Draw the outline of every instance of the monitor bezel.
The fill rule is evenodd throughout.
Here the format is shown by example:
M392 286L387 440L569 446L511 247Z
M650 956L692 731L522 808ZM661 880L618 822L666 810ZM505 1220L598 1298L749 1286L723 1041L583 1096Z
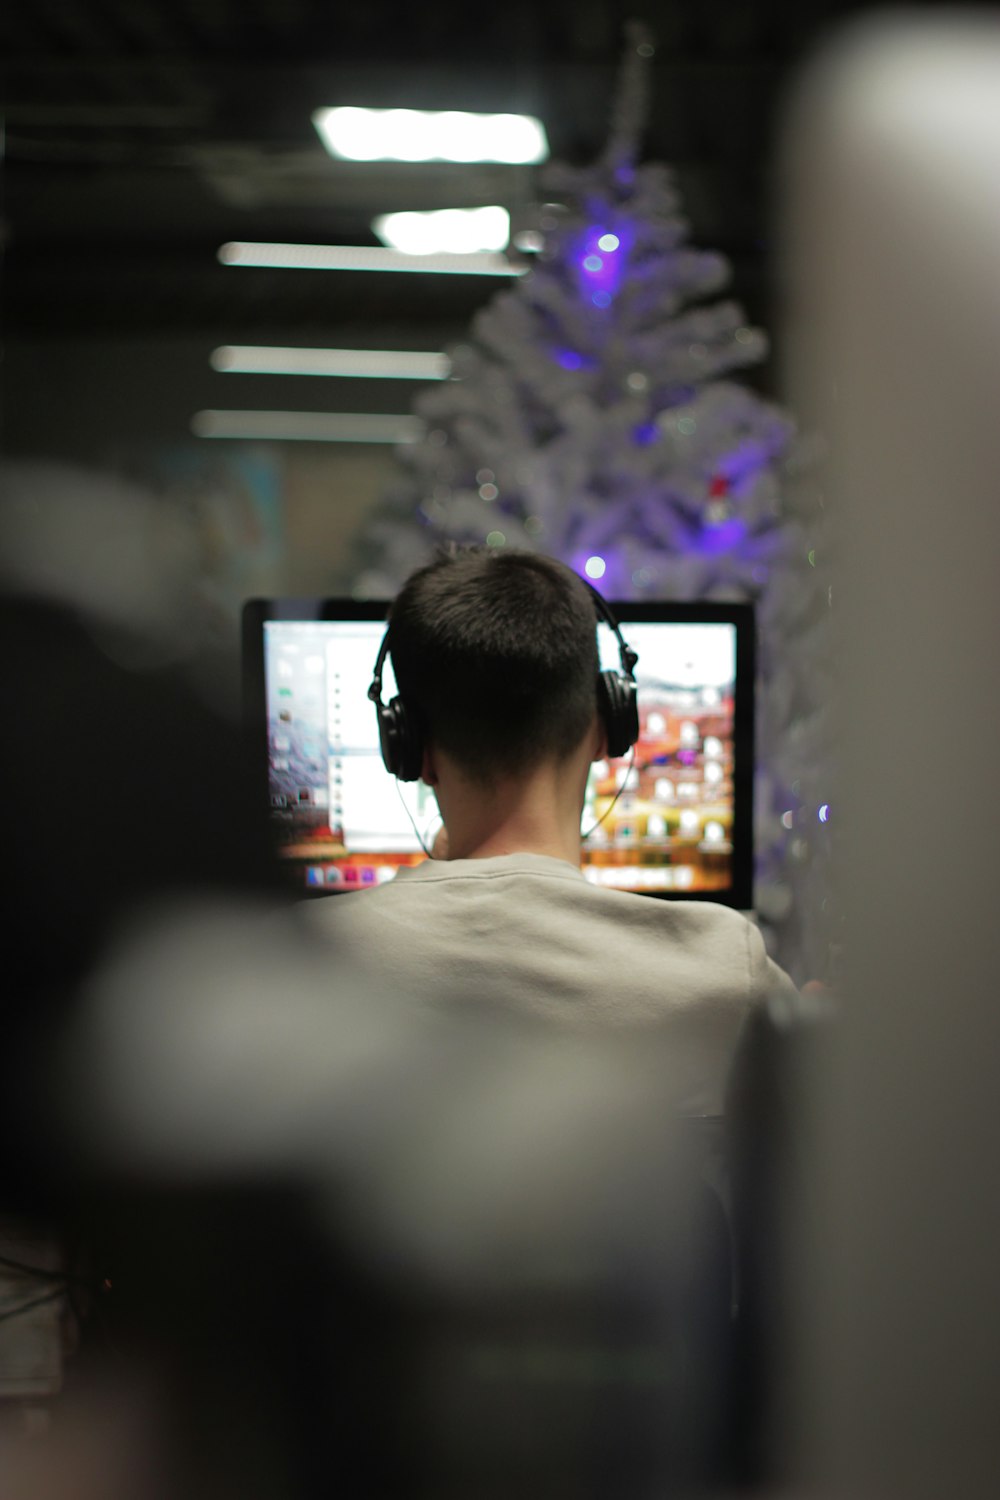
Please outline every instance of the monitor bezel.
M709 901L747 911L753 907L756 653L755 613L753 603L742 601L708 601L680 602L660 600L629 601L608 599L607 604L619 622L626 642L629 622L696 624L721 623L734 626L736 658L733 737L734 757L734 784L732 880L728 890L707 892L643 891L654 900L686 900ZM244 723L261 795L261 805L267 807L269 766L264 639L264 625L273 621L316 622L342 620L387 621L392 601L318 597L256 598L245 602L241 616Z

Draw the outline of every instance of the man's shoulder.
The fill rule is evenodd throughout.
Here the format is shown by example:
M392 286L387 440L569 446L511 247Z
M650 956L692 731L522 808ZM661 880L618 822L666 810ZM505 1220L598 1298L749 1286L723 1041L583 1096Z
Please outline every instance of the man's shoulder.
M425 946L447 942L462 945L467 928L481 933L484 923L495 923L509 943L539 941L546 934L565 943L570 933L588 953L602 942L627 943L650 964L667 951L683 962L699 962L715 971L738 968L766 985L768 964L760 931L746 915L717 901L662 899L594 884L568 862L540 856L515 855L481 860L434 861L401 870L392 880L372 888L311 899L298 907L303 925L321 936L366 947L372 940L394 949L402 939Z
M594 906L601 905L610 915L626 920L633 919L680 933L717 934L723 937L739 938L745 936L748 928L756 930L749 916L719 901L657 896L598 885L585 880L588 901Z
M345 891L320 895L300 900L294 906L295 917L305 924L322 927L351 916L368 907L369 903L377 897L378 886L369 890Z

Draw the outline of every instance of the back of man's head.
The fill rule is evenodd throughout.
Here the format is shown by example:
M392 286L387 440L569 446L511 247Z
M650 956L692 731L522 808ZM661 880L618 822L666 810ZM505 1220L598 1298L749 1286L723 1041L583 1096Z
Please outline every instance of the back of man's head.
M389 627L389 644L398 690L425 740L450 754L468 776L483 781L518 773L539 760L564 758L579 745L595 717L598 664L595 606L586 584L566 565L537 553L468 547L444 554L409 577L393 605Z

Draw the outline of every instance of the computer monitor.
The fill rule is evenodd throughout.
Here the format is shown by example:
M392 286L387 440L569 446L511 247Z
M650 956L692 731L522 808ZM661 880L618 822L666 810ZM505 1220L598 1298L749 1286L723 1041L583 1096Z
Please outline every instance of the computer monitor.
M595 884L659 897L715 900L745 909L752 905L752 828L755 644L752 605L737 603L610 602L627 642L636 652L640 738L631 755L593 765L582 821L582 871ZM325 895L370 887L427 858L441 824L434 793L422 783L396 783L383 768L375 710L368 696L389 604L335 599L250 600L243 616L246 711L280 865L302 892ZM614 634L602 622L597 630L602 668L620 666ZM396 691L390 659L383 675L383 698L387 702Z

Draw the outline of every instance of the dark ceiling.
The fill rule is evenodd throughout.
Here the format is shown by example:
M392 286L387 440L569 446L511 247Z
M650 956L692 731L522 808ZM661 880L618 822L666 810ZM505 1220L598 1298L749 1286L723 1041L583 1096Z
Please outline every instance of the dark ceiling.
M342 103L528 111L544 120L554 157L584 163L602 148L625 21L645 19L657 43L644 155L674 165L697 244L725 252L734 267L734 289L753 320L768 324L773 308L767 169L788 78L830 23L862 8L839 0L763 1L504 0L497 6L449 0L404 7L387 0L337 4L327 0L34 0L0 9L6 127L3 224L6 247L3 299L5 335L10 348L54 340L149 340L186 335L211 342L288 342L437 348L460 333L498 284L490 278L270 271L221 267L215 255L221 243L237 238L374 245L370 221L378 212L502 201L516 207L533 199L537 184L529 168L337 163L324 152L309 119L314 107Z

